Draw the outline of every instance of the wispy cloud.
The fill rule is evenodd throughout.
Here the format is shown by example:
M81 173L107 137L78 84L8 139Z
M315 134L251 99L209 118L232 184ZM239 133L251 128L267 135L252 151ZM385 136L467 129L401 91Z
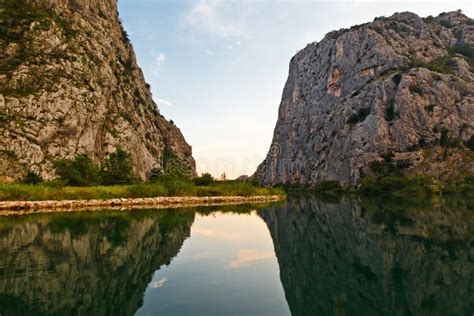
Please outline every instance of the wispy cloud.
M159 105L172 106L173 104L169 101L159 98L156 99L156 100Z
M229 267L232 268L238 268L249 265L254 263L263 261L271 259L274 257L274 252L270 250L247 249L242 249L238 251L238 255L236 259L230 262Z
M214 55L215 53L215 52L210 50L206 50L205 53L210 55Z
M153 49L152 53L155 65L155 66L159 66L166 61L166 56L165 54L161 52L157 52L154 50Z
M167 280L167 278L165 277L161 278L160 280L151 282L149 285L150 288L159 288L163 287Z
M192 5L189 11L185 16L185 23L190 26L206 33L219 37L224 38L244 36L245 20L245 15L242 9L242 4L236 2L232 2L220 0L199 0Z

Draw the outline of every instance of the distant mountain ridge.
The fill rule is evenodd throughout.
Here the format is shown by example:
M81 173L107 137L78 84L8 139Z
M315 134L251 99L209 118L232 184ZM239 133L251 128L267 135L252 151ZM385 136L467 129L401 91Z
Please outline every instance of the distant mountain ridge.
M371 162L377 160L402 161L411 173L426 173L438 178L447 178L474 171L474 38L474 21L458 11L422 18L410 12L397 13L390 17L377 18L372 22L346 29L328 33L321 42L309 44L291 59L289 76L284 89L271 147L265 161L259 166L257 174L264 185L291 184L313 185L323 180L337 180L344 184L356 184L368 171Z
M101 162L119 146L132 153L134 172L144 180L153 168L162 169L168 160L174 159L189 166L191 173L195 174L195 164L190 147L177 127L162 116L152 98L149 85L145 81L141 70L137 64L135 54L127 35L120 22L117 9L117 0L3 0L0 4L0 175L7 179L18 179L31 169L48 179L54 177L52 162L59 158L70 158L83 153L89 154L96 162Z

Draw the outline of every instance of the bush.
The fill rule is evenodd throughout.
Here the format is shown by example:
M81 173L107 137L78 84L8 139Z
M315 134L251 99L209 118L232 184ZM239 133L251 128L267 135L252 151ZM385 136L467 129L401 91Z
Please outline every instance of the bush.
M436 193L434 181L431 177L424 175L407 176L395 175L385 175L387 176L377 177L370 176L363 179L360 189L362 194L371 196L394 197L406 199L422 199L431 194Z
M465 43L461 44L457 44L450 47L449 50L450 54L460 54L466 57L467 61L471 67L474 67L474 49L472 45Z
M60 159L55 161L53 165L56 173L60 180L62 180L66 185L75 186L87 186L96 185L100 182L99 177L100 170L99 166L92 161L87 155L82 154L77 156L74 160L66 159Z
M442 146L447 146L449 142L449 130L445 128L443 128L441 132L440 141L439 139L439 144Z
M104 165L101 171L102 177L102 183L109 185L130 184L136 181L136 179L133 173L133 165L131 155L126 151L120 148L117 148L115 153L112 153L104 163Z
M154 183L158 182L161 174L162 174L162 170L158 168L153 168L150 172L148 179L148 180L150 183Z
M339 194L343 192L344 190L341 184L337 181L332 180L328 181L325 180L318 183L315 187L315 192L322 194Z
M36 173L32 171L29 171L25 177L23 178L21 182L25 184L39 184L39 183L43 182L43 178L39 175Z
M198 177L193 180L194 184L198 186L206 186L211 184L215 181L211 174L207 173L205 173L200 176L202 177Z

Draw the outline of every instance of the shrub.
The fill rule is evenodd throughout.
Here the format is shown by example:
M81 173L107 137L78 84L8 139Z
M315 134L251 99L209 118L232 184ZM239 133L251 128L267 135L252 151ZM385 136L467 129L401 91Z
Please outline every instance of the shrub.
M325 194L338 194L343 193L344 190L342 186L338 181L330 180L329 181L325 180L318 183L315 187L315 191L316 193Z
M471 65L469 66L474 67L474 49L472 45L465 43L461 44L457 44L450 47L449 50L450 54L460 54L467 58L467 62Z
M198 186L206 186L211 184L215 181L211 174L207 173L205 173L200 176L202 177L198 177L193 180L194 184Z
M439 23L441 25L444 27L448 28L452 28L453 26L453 24L448 20L440 20Z
M150 183L154 183L158 182L159 179L161 174L162 174L162 170L158 168L153 168L150 172L148 180Z
M22 180L21 182L25 184L37 184L43 182L43 178L41 176L34 172L30 170Z
M62 180L66 185L75 186L88 186L95 185L99 183L99 174L100 170L99 166L92 161L90 157L84 154L76 156L74 160L66 159L60 159L55 161L53 165L56 173L60 180Z
M443 128L441 131L441 134L439 142L441 146L447 146L449 142L449 130L447 128Z
M112 185L123 184L130 184L137 180L136 179L133 173L133 167L131 155L126 151L120 148L117 148L115 153L112 153L104 163L103 167L101 171L102 175L102 180L104 184Z

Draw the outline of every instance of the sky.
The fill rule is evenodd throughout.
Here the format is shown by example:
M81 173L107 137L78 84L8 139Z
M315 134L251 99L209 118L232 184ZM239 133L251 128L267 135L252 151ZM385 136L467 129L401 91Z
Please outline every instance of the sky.
M409 11L425 16L461 9L469 17L474 18L474 1L392 1L356 0L334 1L280 0L119 0L119 13L137 54L138 61L160 110L165 117L174 121L192 147L198 173L209 172L218 178L224 171L229 179L245 174L251 175L266 155L271 143L283 88L288 74L289 62L292 56L309 43L319 41L330 31L372 21L375 17L392 15L396 12Z

